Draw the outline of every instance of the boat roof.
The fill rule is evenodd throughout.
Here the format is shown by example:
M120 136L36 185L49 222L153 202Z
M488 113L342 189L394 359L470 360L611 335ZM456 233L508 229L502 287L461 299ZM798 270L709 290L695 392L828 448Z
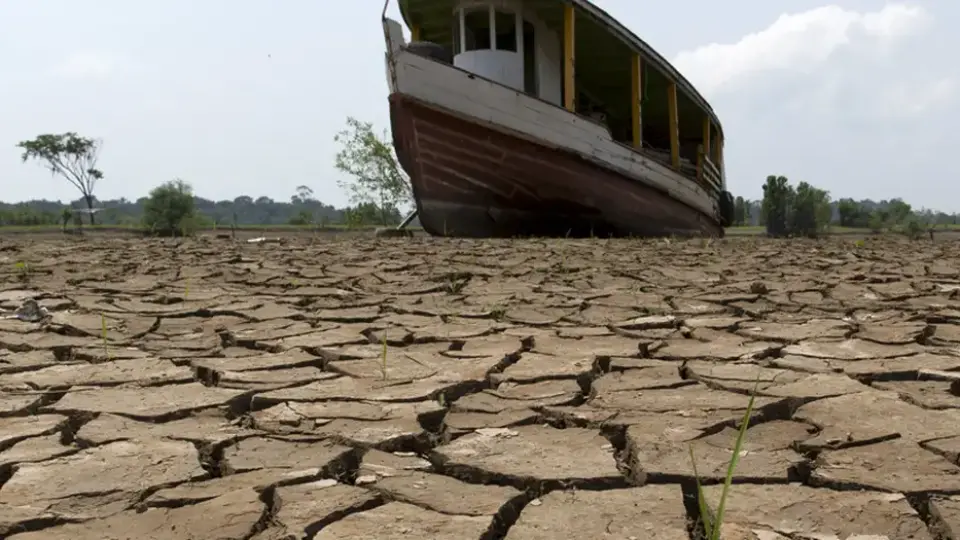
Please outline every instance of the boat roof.
M679 90L699 108L709 115L716 129L722 134L722 125L709 103L689 81L667 60L652 47L605 11L588 0L536 0L532 2L524 0L524 3L554 3L558 4L571 3L583 13L587 15L617 38L634 52L641 54L647 64L655 68L669 79L676 82ZM399 0L400 11L405 23L410 27L415 23L411 16L410 4L414 2L422 5L429 0ZM456 0L444 0L444 3L455 4Z

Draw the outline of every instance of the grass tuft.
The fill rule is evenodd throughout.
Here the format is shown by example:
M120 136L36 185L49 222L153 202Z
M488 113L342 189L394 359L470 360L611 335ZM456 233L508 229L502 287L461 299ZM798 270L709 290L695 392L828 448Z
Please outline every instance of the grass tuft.
M759 374L752 392L736 438L732 455L727 469L719 503L715 511L712 507L705 496L697 469L693 446L688 447L697 488L697 495L701 521L703 525L705 534L705 540L719 540L725 511L727 498L729 494L734 474L738 463L755 402L756 391L759 384Z

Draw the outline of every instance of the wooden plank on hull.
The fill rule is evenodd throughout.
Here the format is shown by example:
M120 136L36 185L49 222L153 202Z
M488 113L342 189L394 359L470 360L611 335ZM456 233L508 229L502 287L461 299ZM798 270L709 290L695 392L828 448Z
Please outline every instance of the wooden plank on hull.
M718 167L722 167L723 161L723 134L718 131L716 141L713 148L713 160L714 164Z
M703 151L706 156L711 156L711 143L712 123L710 117L707 115L705 115L703 121L703 136L702 134L703 142Z
M437 108L445 109L465 118L477 119L495 129L510 132L536 142L578 153L588 160L601 162L611 168L663 191L704 213L712 215L715 204L714 197L697 184L695 180L683 177L668 166L640 153L630 146L614 142L604 127L557 106L529 96L462 70L421 57L406 51L396 54L397 93L405 94Z
M536 231L549 236L569 235L571 219L584 231L596 220L614 235L722 235L722 229L717 221L672 196L640 182L625 182L622 174L601 163L590 162L567 150L547 146L496 130L479 119L465 119L400 94L390 96L392 118L396 118L397 136L402 140L415 140L416 144L401 146L414 148L413 161L423 162L425 174L412 174L411 179L418 202L421 223L428 233L448 235L451 229L464 236L514 236L519 231ZM482 166L491 146L498 149L509 171L496 167ZM462 150L457 159L448 159L449 138L436 136L444 133L461 133L458 143ZM481 159L473 159L470 154L478 145ZM625 151L636 153L626 145Z

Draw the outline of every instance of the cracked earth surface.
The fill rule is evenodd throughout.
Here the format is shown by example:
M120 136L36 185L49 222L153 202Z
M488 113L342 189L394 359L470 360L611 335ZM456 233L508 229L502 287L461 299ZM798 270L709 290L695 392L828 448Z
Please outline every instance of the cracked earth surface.
M0 239L0 500L0 536L15 539L393 539L484 540L689 539L699 535L691 447L709 499L717 501L739 423L755 385L758 397L726 510L725 540L849 539L960 539L960 248L954 243L909 243L892 239L797 241L746 239L715 242L611 241L288 240L259 244L207 238L180 242L121 239L35 240ZM44 312L38 322L14 317L32 297Z

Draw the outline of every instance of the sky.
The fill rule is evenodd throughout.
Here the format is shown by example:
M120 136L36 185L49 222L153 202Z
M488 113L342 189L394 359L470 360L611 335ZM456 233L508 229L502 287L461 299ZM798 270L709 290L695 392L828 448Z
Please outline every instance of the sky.
M218 200L243 195L288 200L298 185L309 185L321 201L340 206L348 201L337 185L335 136L350 115L389 130L380 0L258 0L166 0L159 2L48 0L0 0L0 200L76 199L76 189L35 164L22 164L15 143L41 134L71 131L104 140L99 165L106 175L96 189L99 198L138 198L162 182L179 177L192 184L197 195ZM944 0L893 1L871 0L751 0L644 2L633 0L593 0L674 63L711 103L724 125L728 190L758 200L764 178L773 173L826 188L834 198L903 198L915 206L960 212L960 161L950 159L960 117L960 64L954 58L960 35L949 31L960 22L960 2ZM395 0L388 11L399 21Z

